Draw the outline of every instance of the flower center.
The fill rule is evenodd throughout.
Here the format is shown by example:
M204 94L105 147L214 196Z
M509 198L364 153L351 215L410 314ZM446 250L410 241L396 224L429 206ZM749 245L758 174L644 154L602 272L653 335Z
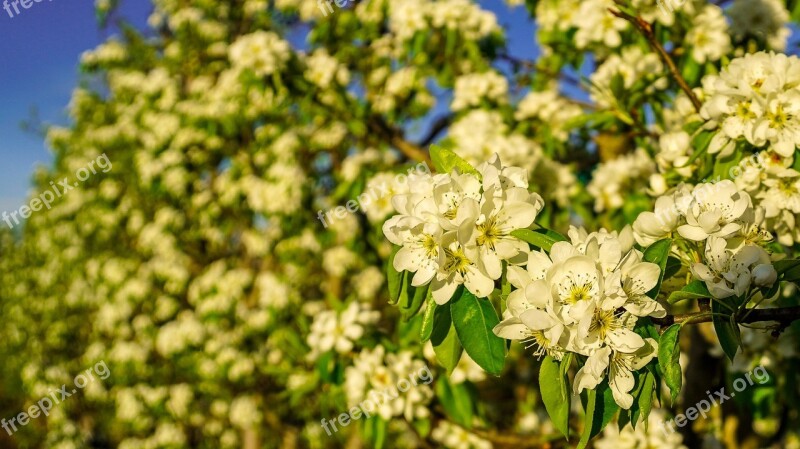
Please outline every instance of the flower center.
M444 266L444 270L448 273L457 272L461 274L466 274L466 268L470 265L470 261L464 253L462 248L455 249L457 250L445 249L446 260Z
M599 309L595 311L589 328L590 332L597 332L601 340L605 339L607 334L619 327L615 314L613 310L605 310Z
M486 245L493 250L495 249L495 245L503 234L498 225L496 217L490 217L483 223L477 226L479 234L476 240L477 246L482 246Z

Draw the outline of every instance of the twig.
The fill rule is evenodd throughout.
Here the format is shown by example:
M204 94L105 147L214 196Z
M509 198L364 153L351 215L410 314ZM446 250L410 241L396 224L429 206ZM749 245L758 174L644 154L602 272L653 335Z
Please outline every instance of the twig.
M672 59L668 53L660 43L656 37L651 24L639 17L635 17L623 11L617 11L609 9L612 14L629 22L635 26L643 35L647 40L652 48L656 51L669 70L671 74L681 88L691 101L696 111L700 112L702 104L683 77Z
M758 322L773 321L777 322L783 325L787 325L797 320L800 320L800 305L795 307L760 309L749 309L747 314L737 319L736 323L749 324ZM669 315L663 318L656 318L652 319L653 323L663 326L669 326L676 323L682 323L691 324L708 322L712 322L713 314L705 312L676 315Z
M376 116L369 120L368 126L371 130L382 138L386 140L410 159L420 162L424 162L432 167L432 162L428 153L420 147L404 139L403 132L385 122L381 117Z
M582 87L581 81L562 72L554 72L539 66L535 62L518 58L506 53L502 53L497 56L517 67L522 67L526 69L543 73L553 78L557 77L577 87Z
M420 141L419 146L422 147L426 147L431 144L438 134L446 128L452 123L453 117L450 115L446 115L438 118L431 127L426 136Z

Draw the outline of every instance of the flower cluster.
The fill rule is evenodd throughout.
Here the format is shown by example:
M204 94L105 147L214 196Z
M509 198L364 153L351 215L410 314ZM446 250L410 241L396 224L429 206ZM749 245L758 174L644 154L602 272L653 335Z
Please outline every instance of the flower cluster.
M623 408L630 408L634 399L630 393L634 386L633 372L642 368L656 355L658 344L654 339L640 337L633 329L640 316L664 317L666 310L646 294L659 282L660 270L657 265L642 260L642 253L632 247L633 240L628 229L623 235L605 232L590 233L572 228L570 234L571 242L556 242L549 255L541 251L529 252L526 268L510 265L508 279L516 289L508 296L508 306L502 322L495 327L494 332L503 338L529 341L536 349L535 355L546 354L560 361L568 351L587 357L587 363L575 374L574 387L576 392L597 387L606 376L616 402Z
M691 188L684 185L657 199L654 212L643 212L632 225L637 243L648 245L662 238L678 235L692 246L693 255L685 252L681 254L697 279L703 280L714 298L724 298L743 295L752 286L771 286L778 277L766 251L758 244L770 237L760 228L762 212L754 207L749 195L736 187L735 183L729 180L723 180L716 183L704 183Z
M724 157L733 153L737 143L743 140L758 148L766 146L783 157L792 157L800 140L800 76L800 59L782 54L760 52L735 59L717 76L709 76L703 80L707 98L701 110L702 117L708 122L706 126L718 129L709 146L709 152Z
M502 275L502 262L514 259L527 250L527 244L510 234L513 230L530 228L543 206L543 200L539 195L528 191L527 173L521 168L503 166L496 155L491 161L478 167L476 173L461 173L409 176L410 193L395 196L392 203L398 213L384 224L383 231L389 241L401 247L394 258L393 265L396 270L413 272L412 286L422 286L430 283L434 300L439 304L447 303L461 283L477 297L487 297L494 287L494 282Z
M622 76L624 89L631 89L637 82L646 81L646 91L651 93L657 90L661 90L667 87L668 81L664 74L663 64L656 54L644 52L640 47L627 47L622 49L619 55L613 54L606 59L590 77L591 85L590 93L593 100L603 107L611 107L617 103L619 93L613 91L613 82L616 76Z
M308 356L312 361L322 354L333 349L340 353L348 353L353 350L355 342L364 335L366 326L374 324L379 319L379 313L357 302L353 302L339 315L335 311L327 310L316 315L307 339L309 345L312 349Z
M345 390L348 402L351 406L369 398L376 407L376 414L389 421L392 417L402 416L408 421L429 416L430 412L427 406L433 396L433 392L429 385L432 378L420 379L416 377L420 372L431 374L424 362L414 358L411 352L387 353L384 347L380 345L371 350L366 349L359 353L352 365L345 370ZM407 386L399 385L405 382Z
M635 152L612 160L598 166L594 173L593 177L587 188L588 193L595 198L595 211L600 212L607 210L615 210L621 208L624 204L627 196L631 191L635 191L645 186L651 174L655 173L655 164L646 151L638 148Z
M770 232L776 234L778 243L789 246L800 240L800 229L796 224L800 215L800 172L789 167L793 158L785 158L769 150L765 150L741 161L738 166L740 176L735 179L736 185L750 194L756 204L764 210L764 227Z

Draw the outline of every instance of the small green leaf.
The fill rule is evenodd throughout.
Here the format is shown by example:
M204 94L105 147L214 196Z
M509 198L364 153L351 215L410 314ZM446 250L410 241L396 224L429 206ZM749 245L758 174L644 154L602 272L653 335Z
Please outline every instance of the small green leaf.
M568 384L568 379L563 374L561 368L561 363L553 359L547 355L542 361L539 373L539 387L542 400L555 428L568 438L569 434L570 388Z
M614 399L613 394L608 384L606 379L595 389L585 390L586 394L582 398L586 412L585 425L577 449L583 449L594 436L598 435L613 418L620 408Z
M656 380L655 375L648 370L640 372L637 376L637 383L634 396L635 401L630 411L630 418L631 424L634 429L639 422L644 422L647 429L648 417L652 409L653 397L655 390Z
M724 158L715 158L714 167L712 175L715 179L731 179L731 169L739 165L739 161L742 160L742 143L736 146L735 151L730 155Z
M711 301L712 319L713 324L723 350L728 358L733 361L741 342L740 331L738 325L733 322L733 315L730 319L720 315L731 312L718 301Z
M391 304L397 304L403 285L404 277L404 272L402 273L395 270L393 266L393 261L397 253L401 247L399 246L393 246L388 260L386 269L387 275L387 280L389 291L389 299Z
M800 260L781 260L773 262L773 265L779 276L783 275L782 279L788 281L794 282L800 280Z
M668 279L672 277L680 271L682 265L680 259L669 255L664 271L664 275L663 279Z
M549 252L551 249L554 243L567 240L567 238L560 234L554 231L546 229L529 230L527 229L519 229L511 232L511 235L539 248Z
M426 342L430 339L433 332L434 324L434 320L435 312L438 306L432 298L433 297L429 297L423 317L423 320L420 332L420 338L422 343Z
M667 300L670 304L674 304L680 301L691 299L711 298L711 295L703 281L695 280L690 283L678 291L671 293Z
M456 384L451 383L448 378L442 378L437 381L436 390L437 397L445 410L446 414L456 423L466 428L472 428L473 402L469 392L464 383Z
M643 259L647 262L653 263L659 266L660 272L658 281L655 287L647 293L648 297L655 299L659 293L664 276L666 266L669 256L673 240L668 238L657 241L644 250Z
M400 311L403 320L407 321L414 317L418 312L426 298L430 298L431 296L430 284L414 288L415 287L410 286L412 276L408 275L409 289L413 289L414 293L410 300L406 302L406 306L401 303Z
M666 329L660 338L658 352L658 362L664 376L664 380L670 390L672 403L674 403L680 392L682 385L682 371L679 362L680 355L679 338L681 328L681 324L674 324Z
M584 449L587 445L592 436L592 430L595 420L595 410L597 395L597 390L589 389L586 395L587 399L584 406L585 412L584 428L577 446L577 449Z
M444 338L440 341L438 343L432 339L433 347L436 358L440 365L447 370L448 375L450 375L455 367L456 367L463 353L463 349L456 332L455 327L451 324Z
M500 321L496 311L488 299L479 299L465 288L462 294L458 299L450 301L450 307L452 318L459 340L468 354L478 365L491 374L498 375L502 372L505 360L505 341L494 334L493 329Z
M481 177L480 173L466 161L456 154L453 150L432 143L430 150L431 159L437 172L441 173L448 174L454 169L456 169L463 174L472 174Z

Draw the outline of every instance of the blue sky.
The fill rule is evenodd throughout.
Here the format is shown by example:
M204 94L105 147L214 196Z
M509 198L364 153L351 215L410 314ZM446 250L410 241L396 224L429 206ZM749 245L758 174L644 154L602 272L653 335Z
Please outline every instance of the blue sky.
M0 166L0 211L16 210L23 204L30 188L30 175L37 164L49 164L52 158L42 139L21 129L21 123L29 119L33 109L43 124L67 124L66 108L72 90L78 83L78 61L82 52L95 47L115 33L114 29L99 29L92 0L42 0L27 9L20 8L20 14L10 17L5 10L0 9L0 154L3 162ZM533 31L528 16L522 8L509 10L501 0L482 0L482 6L496 13L501 24L508 30L511 53L518 56L530 57L534 55ZM148 0L121 0L120 16L139 27L144 27L152 6Z

